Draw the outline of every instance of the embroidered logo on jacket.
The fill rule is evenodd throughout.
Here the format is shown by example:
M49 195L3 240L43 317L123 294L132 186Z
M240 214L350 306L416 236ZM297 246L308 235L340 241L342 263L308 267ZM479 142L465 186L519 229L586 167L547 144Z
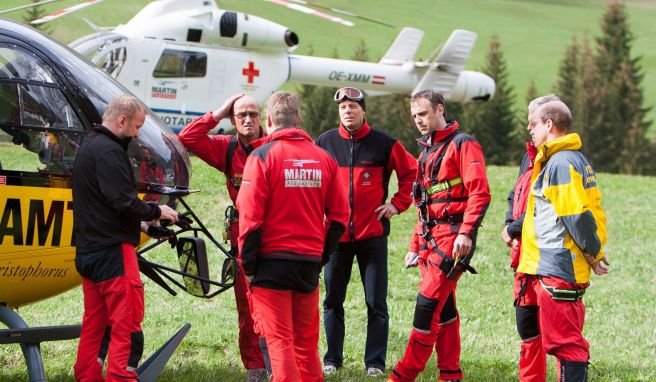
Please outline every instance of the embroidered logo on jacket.
M293 162L292 167L302 167L300 168L292 168L284 169L285 187L295 188L296 187L304 187L319 188L321 187L322 173L322 169L303 169L304 165L319 163L319 161L313 160L296 159L292 160L289 160L285 160L285 162Z

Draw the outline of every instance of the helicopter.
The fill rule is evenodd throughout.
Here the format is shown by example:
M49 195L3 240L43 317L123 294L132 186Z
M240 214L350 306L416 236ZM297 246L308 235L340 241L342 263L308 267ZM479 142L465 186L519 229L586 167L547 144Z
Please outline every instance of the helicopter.
M40 342L78 338L80 333L80 325L30 327L14 309L46 299L78 286L82 281L75 268L75 240L73 229L72 173L76 151L84 137L92 132L93 126L101 123L103 113L111 99L130 92L104 72L91 64L77 53L33 29L8 20L0 20L0 320L8 329L0 331L0 344L21 344L31 382L46 380L40 349ZM175 227L158 227L167 230L172 246L176 248L179 269L149 261L146 254L168 240L160 239L150 243L144 234L137 256L141 272L173 295L177 294L168 282L197 297L211 298L233 286L237 261L213 236L183 198L196 190L189 189L190 173L189 154L174 133L152 111L148 110L138 138L129 143L128 156L133 166L139 194L145 200L177 207L181 219ZM140 381L154 381L190 328L187 323L166 343L138 368ZM204 238L217 247L218 255L225 255L219 281L210 279Z
M427 88L439 90L447 100L454 102L485 101L494 95L495 81L484 73L463 70L477 37L475 32L455 29L441 48L428 61L415 61L414 57L425 33L417 28L403 28L381 60L375 63L291 54L299 45L299 36L287 27L253 15L218 8L214 0L156 0L147 5L126 23L112 29L95 27L96 33L75 40L69 45L122 84L151 108L168 125L176 132L214 107L216 102L236 93L247 93L263 103L269 95L287 82L333 87L354 86L366 90L370 96L395 93L411 94ZM305 6L281 0L268 0L273 3L323 17L346 26L350 22L312 10ZM232 128L228 121L222 121L214 132L223 133ZM57 12L33 23L45 22L69 12ZM298 0L292 0L296 3L321 5Z

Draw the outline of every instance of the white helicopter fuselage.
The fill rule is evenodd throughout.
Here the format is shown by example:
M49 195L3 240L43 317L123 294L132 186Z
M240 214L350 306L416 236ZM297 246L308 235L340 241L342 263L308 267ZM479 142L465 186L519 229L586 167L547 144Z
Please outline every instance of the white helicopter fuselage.
M199 116L217 108L230 96L237 93L245 93L255 97L262 105L266 98L288 81L299 83L333 87L354 86L367 91L372 95L396 93L409 94L429 88L441 91L447 100L458 102L489 99L495 92L495 82L484 73L465 71L464 66L476 40L476 33L462 30L454 31L435 58L427 62L414 62L414 56L424 35L423 31L404 27L383 58L377 63L295 55L291 53L298 45L298 36L286 27L258 17L242 13L218 9L213 1L191 0L161 0L152 2L127 23L119 26L111 32L103 31L73 42L71 46L107 72L140 98L174 130L178 131ZM229 121L223 120L214 132L225 132L232 128Z
M274 91L284 84L289 78L289 67L287 52L257 51L233 48L219 48L188 43L178 43L161 40L142 38L132 38L122 43L112 45L111 51L125 49L126 60L122 67L115 73L115 78L146 103L164 122L175 130L182 128L197 117L217 108L231 95L240 92L247 93L262 102ZM93 61L98 64L103 62L102 54ZM228 121L223 121L228 124L219 127L225 131L230 128Z

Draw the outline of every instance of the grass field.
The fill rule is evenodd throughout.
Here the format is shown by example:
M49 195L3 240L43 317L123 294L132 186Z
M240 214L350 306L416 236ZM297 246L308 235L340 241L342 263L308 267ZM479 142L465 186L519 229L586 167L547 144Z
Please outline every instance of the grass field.
M607 277L593 277L592 285L584 299L587 306L585 335L591 344L591 381L656 381L656 306L656 261L652 256L655 243L653 232L656 178L597 174L608 219L609 240L606 250L612 265ZM481 275L465 275L459 283L458 296L462 336L462 365L468 381L514 381L516 376L519 342L515 329L511 287L512 273L508 266L507 251L499 236L504 219L505 196L516 176L516 168L490 166L488 170L493 196L493 200L481 230L474 265ZM238 355L236 315L232 290L212 300L203 300L184 295L171 297L147 279L146 284L146 317L143 325L146 338L146 357L154 351L187 321L193 324L191 331L167 366L161 381L242 381L246 378ZM394 218L389 248L390 287L389 292L390 331L388 357L388 373L402 355L410 330L419 275L416 270L404 270L402 263L415 214L412 210ZM354 271L345 307L347 311L347 337L345 367L326 381L365 381L363 366L366 314L358 272ZM203 190L187 199L214 232L220 233L223 210L227 203L223 177L193 157L192 187ZM31 326L80 323L82 311L82 291L78 288L43 302L21 308L19 312ZM77 341L42 344L46 371L51 381L71 381ZM0 346L0 381L22 381L27 379L21 351L17 345ZM435 362L431 361L419 381L434 381L436 377ZM172 264L175 257L172 251L164 250L153 257ZM218 274L221 257L215 254L211 266L212 274ZM325 349L323 336L319 345L322 353ZM556 379L552 367L549 380ZM0 153L8 149L0 145Z
M515 88L516 106L520 111L525 109L524 95L531 81L535 83L539 94L552 91L556 81L558 65L566 48L574 35L581 41L586 36L592 38L600 34L599 23L608 2L600 0L469 0L465 1L427 0L404 1L396 0L359 1L337 0L322 0L320 3L390 23L400 27L409 26L422 29L426 33L416 58L426 58L457 28L468 29L479 33L479 38L466 69L477 70L483 65L491 36L498 35L506 59L510 82ZM300 45L295 53L307 54L312 46L316 55L329 57L336 49L341 57L348 59L361 39L365 41L369 50L371 61L378 61L393 42L399 30L344 16L356 24L352 29L260 0L220 0L222 8L240 11L266 18L286 26L295 31L300 36ZM630 29L635 37L632 53L636 56L640 56L644 74L645 106L651 107L650 120L656 120L656 52L653 48L656 44L656 2L647 0L626 0ZM150 0L106 0L96 6L81 10L76 14L51 22L52 36L66 43L92 32L81 18L87 18L98 26L113 26L128 20ZM49 13L73 4L75 0L67 0L43 6ZM0 9L23 4L28 0L3 0ZM22 20L22 12L14 12L2 16ZM651 136L656 135L656 128L651 127Z

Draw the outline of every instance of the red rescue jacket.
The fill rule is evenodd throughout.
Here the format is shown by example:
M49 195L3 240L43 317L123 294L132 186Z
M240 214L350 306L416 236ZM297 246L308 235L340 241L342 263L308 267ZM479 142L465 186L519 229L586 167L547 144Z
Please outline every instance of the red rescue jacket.
M412 184L416 170L416 159L396 140L389 135L377 129L372 129L365 120L362 127L354 132L350 132L340 124L339 128L328 131L317 138L316 143L334 156L339 165L339 172L343 186L348 192L351 214L347 228L339 242L347 242L389 235L390 223L385 217L379 221L374 210L387 201L389 181L392 171L396 172L398 183L398 191L390 200L400 213L408 209L412 201L411 196Z
M489 186L486 174L483 151L480 145L472 136L458 131L458 123L454 121L443 130L436 130L428 137L422 137L417 141L423 149L419 157L419 162L417 172L417 179L421 188L428 188L439 182L461 178L462 182L446 190L436 192L429 197L428 211L430 219L441 220L449 220L450 216L462 221L457 232L452 232L453 235L464 234L474 238L488 208L491 198ZM419 221L409 245L409 251L418 253L420 245L419 236L423 230ZM435 163L445 149L440 166ZM442 143L450 138L452 134L456 134L446 146Z
M340 182L337 163L330 155L316 145L305 131L294 128L284 128L276 131L266 139L264 144L253 151L247 160L242 183L236 204L240 212L239 233L239 245L243 269L247 275L253 274L257 257L306 261L320 263L322 258L328 227L337 222L343 229L347 224L349 212L345 191Z
M516 269L519 263L519 259L521 251L521 239L522 227L527 204L527 199L530 192L531 178L537 149L532 142L526 142L527 151L522 160L515 186L509 194L508 199L509 209L506 216L506 222L508 234L514 239L518 239L519 243L517 247L510 252L511 268Z

